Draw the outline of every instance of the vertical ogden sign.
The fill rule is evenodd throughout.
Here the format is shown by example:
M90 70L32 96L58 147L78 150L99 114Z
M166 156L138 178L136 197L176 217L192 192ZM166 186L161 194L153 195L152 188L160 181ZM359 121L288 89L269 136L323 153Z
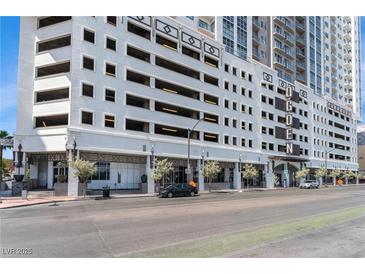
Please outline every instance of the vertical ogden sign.
M293 141L292 143L293 137L293 113L292 115L293 109L292 97L293 95L293 89L291 86L287 86L285 95L286 101L286 113L285 117L286 123L286 152L289 156L293 154Z

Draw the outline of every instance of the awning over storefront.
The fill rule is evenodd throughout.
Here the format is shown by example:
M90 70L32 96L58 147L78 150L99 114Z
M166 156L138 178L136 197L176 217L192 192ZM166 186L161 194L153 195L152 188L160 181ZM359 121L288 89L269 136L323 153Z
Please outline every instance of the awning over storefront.
M269 159L272 160L278 160L292 162L307 162L310 160L307 158L291 156L270 156Z
M49 152L47 153L27 153L28 161L30 162L34 162L42 160L53 161L67 161L66 152Z

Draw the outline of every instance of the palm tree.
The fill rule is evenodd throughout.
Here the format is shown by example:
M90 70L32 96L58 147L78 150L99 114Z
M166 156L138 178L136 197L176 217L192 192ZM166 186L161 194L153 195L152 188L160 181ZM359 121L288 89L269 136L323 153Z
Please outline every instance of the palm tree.
M97 169L94 163L85 160L77 159L69 162L70 166L74 169L74 174L77 178L78 176L79 183L83 184L84 186L84 191L83 195L85 199L87 189L87 185L89 178L90 178L96 173Z
M3 150L8 148L12 148L12 143L10 140L13 138L7 133L9 132L5 131L1 130L0 133L0 160L2 164L3 158ZM3 170L1 167L0 170L0 187L2 183L3 172Z

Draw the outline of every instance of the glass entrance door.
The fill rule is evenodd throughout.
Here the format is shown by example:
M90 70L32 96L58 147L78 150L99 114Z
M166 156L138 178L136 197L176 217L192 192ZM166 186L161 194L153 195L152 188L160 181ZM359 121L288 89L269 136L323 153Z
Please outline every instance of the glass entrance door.
M185 183L187 178L185 173L186 167L184 166L177 166L179 167L174 167L174 170L172 172L172 177L171 183L176 184L181 183Z

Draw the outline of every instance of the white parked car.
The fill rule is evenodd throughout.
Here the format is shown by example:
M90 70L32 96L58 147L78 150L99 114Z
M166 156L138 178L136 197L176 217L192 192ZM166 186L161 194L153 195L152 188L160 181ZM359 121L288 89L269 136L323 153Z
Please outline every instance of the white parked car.
M304 182L300 183L299 188L301 189L305 188L306 189L319 188L319 183L317 181L313 180L307 180Z

